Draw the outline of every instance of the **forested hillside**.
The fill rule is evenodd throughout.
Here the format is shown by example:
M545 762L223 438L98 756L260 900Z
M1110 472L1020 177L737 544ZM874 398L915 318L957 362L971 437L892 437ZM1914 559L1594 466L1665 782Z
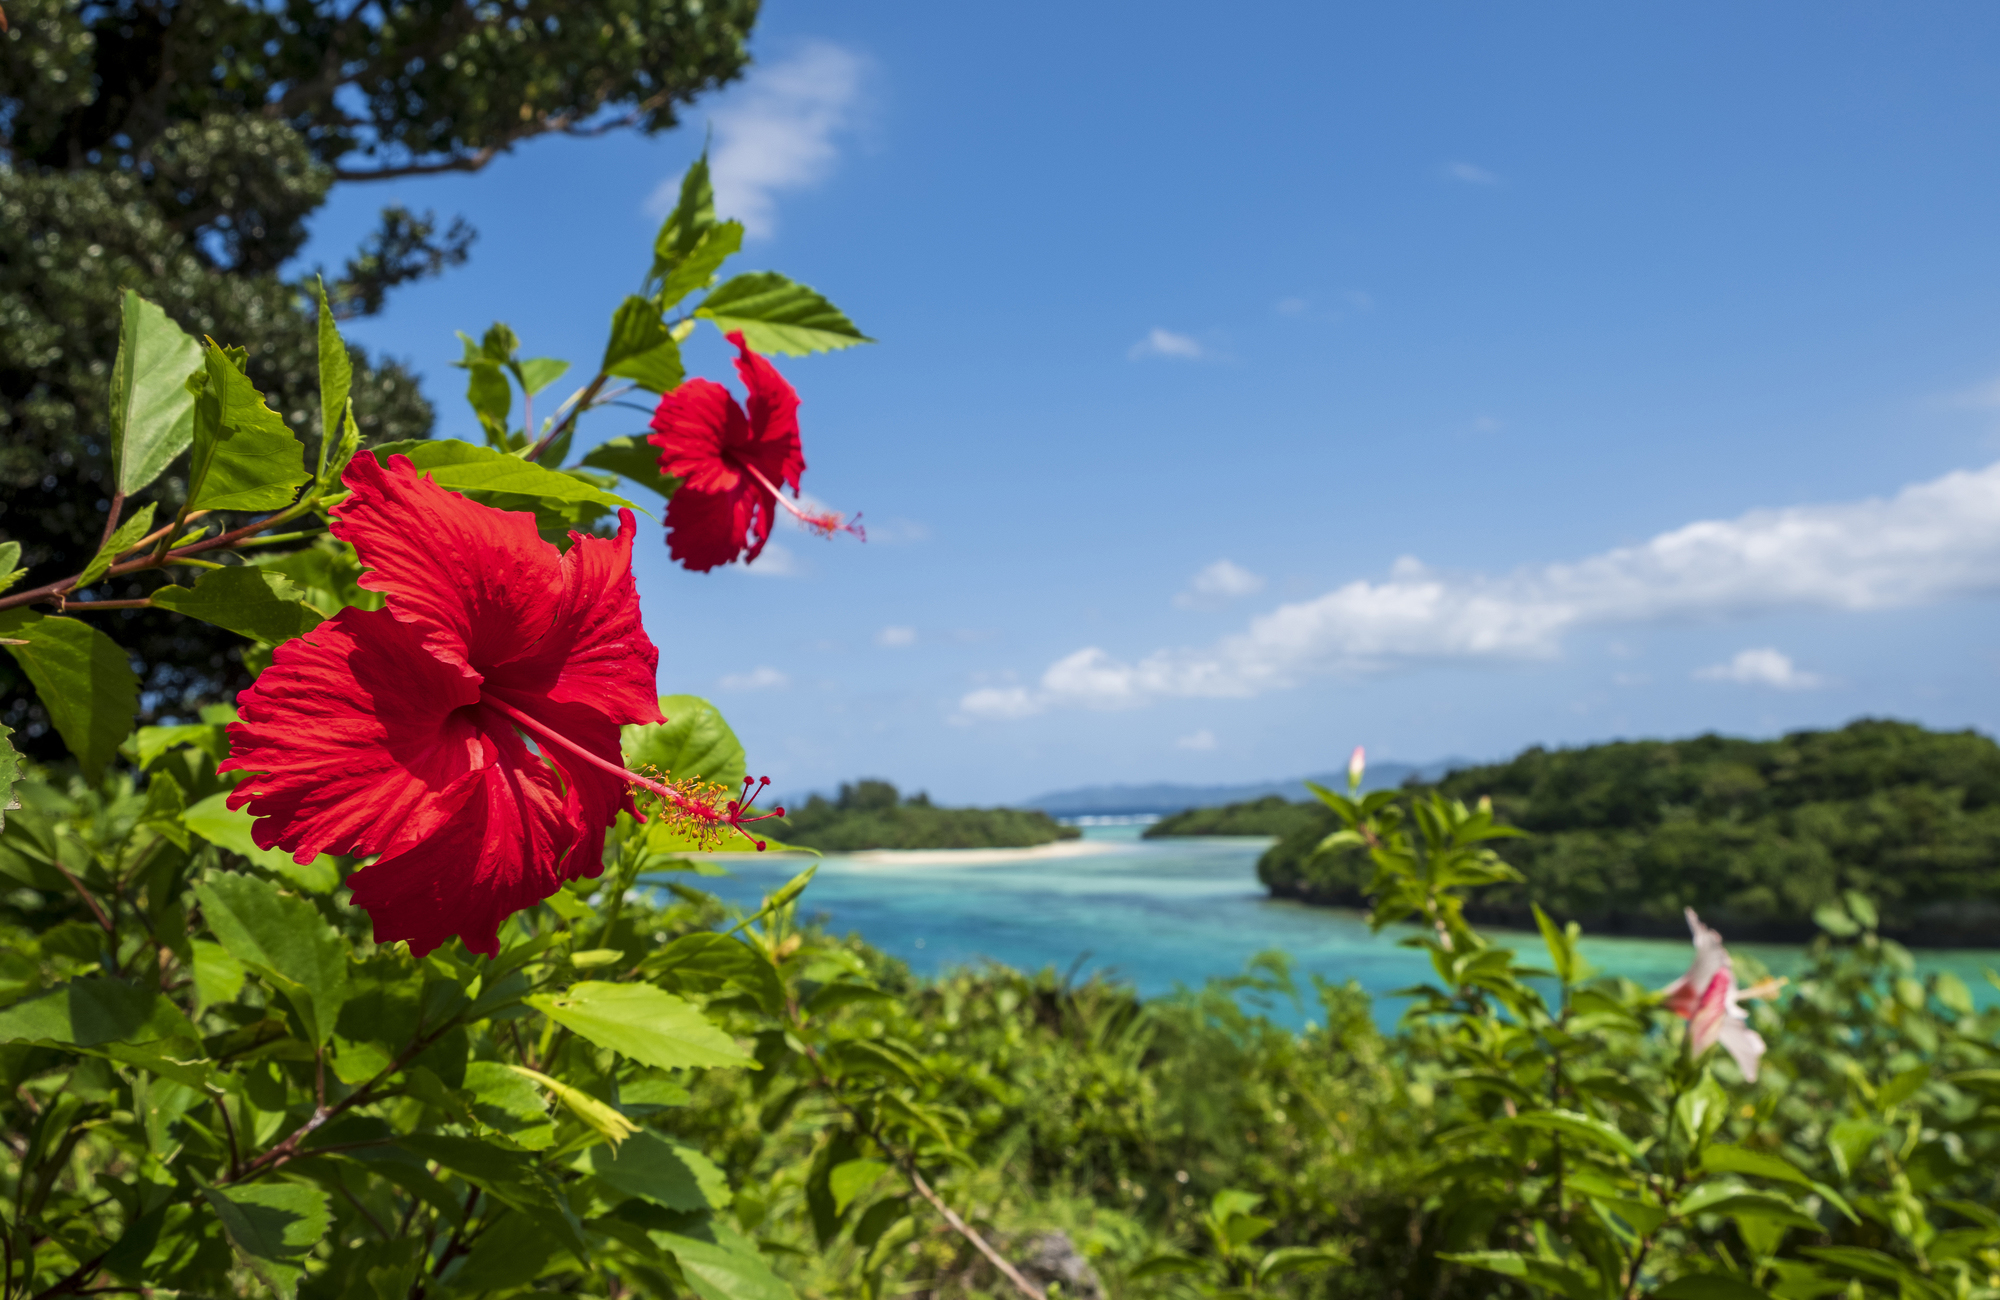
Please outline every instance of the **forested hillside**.
M1489 795L1501 820L1533 833L1495 846L1527 881L1486 890L1473 912L1488 920L1526 924L1532 897L1551 913L1601 932L1682 933L1681 909L1692 905L1735 937L1792 938L1811 934L1813 911L1847 888L1880 900L1885 928L1920 943L1981 945L2000 942L2000 744L1973 731L1942 733L1894 721L1862 720L1836 731L1795 733L1769 742L1708 735L1677 741L1626 742L1560 750L1529 749L1508 763L1455 771L1438 788L1466 801ZM1259 863L1260 876L1275 895L1343 906L1360 906L1372 870L1364 853L1349 849L1315 855L1314 848L1337 824L1330 811L1315 809L1313 823L1287 834Z
M1027 847L1080 836L1077 828L1064 826L1040 811L1000 808L937 808L923 792L904 798L891 782L866 779L842 785L836 800L813 794L803 807L791 809L785 819L773 820L774 834L787 843L833 852L891 849Z

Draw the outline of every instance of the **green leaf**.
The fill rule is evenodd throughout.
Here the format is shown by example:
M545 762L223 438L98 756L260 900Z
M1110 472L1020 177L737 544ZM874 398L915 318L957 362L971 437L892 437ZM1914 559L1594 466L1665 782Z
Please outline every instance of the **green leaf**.
M1654 1289L1650 1294L1657 1300L1770 1300L1769 1293L1733 1276L1722 1274L1689 1274L1672 1280Z
M1701 1164L1704 1171L1716 1173L1740 1173L1786 1182L1810 1188L1814 1181L1781 1155L1730 1145L1713 1145L1703 1150Z
M659 308L651 299L629 295L615 311L601 369L606 374L633 379L643 387L664 394L677 386L685 376L678 345L660 318Z
M861 333L848 318L817 292L778 273L766 272L738 275L714 289L695 310L694 316L710 319L725 334L741 329L751 348L759 352L798 355L843 348L874 341Z
M327 1235L333 1223L327 1194L302 1184L264 1183L226 1188L201 1187L202 1194L222 1222L226 1234L249 1268L283 1300L292 1300L305 1270L305 1258Z
M147 503L119 526L103 544L74 582L72 590L80 590L97 582L110 568L118 556L132 547L152 529L153 518L157 508L156 503Z
M550 358L534 358L517 362L515 372L524 392L529 395L538 393L553 383L569 370L571 364L565 360Z
M95 784L132 729L138 706L138 681L126 652L106 634L74 618L49 617L22 608L0 612L0 637L27 643L5 647L29 678L59 735L79 764L86 781Z
M202 362L202 346L166 316L163 310L128 288L123 294L120 342L113 368L110 391L110 440L116 490L128 496L150 485L192 440L194 399L185 383Z
M450 1295L475 1296L485 1292L510 1292L520 1296L522 1284L536 1277L556 1258L563 1245L557 1236L538 1225L532 1216L515 1210L482 1231L462 1266L450 1276ZM410 1291L406 1286L393 1292L379 1288L366 1294L370 1300L377 1296L406 1296Z
M614 1150L600 1145L588 1153L592 1169L598 1180L619 1192L674 1211L692 1212L728 1206L731 1196L726 1176L706 1157L688 1145L643 1129Z
M210 342L203 355L204 367L198 374L192 456L189 474L189 509L248 511L279 508L291 504L298 488L311 477L304 469L303 447L241 369L232 351Z
M169 609L261 642L276 644L307 633L324 621L325 615L304 601L304 593L281 572L259 566L237 566L204 572L192 589L170 584L152 593L151 600L155 606Z
M1918 1065L1898 1074L1881 1087L1877 1100L1878 1106L1885 1111L1900 1105L1916 1094L1930 1080L1930 1066Z
M1526 1112L1503 1122L1514 1127L1533 1128L1567 1134L1592 1145L1615 1152L1631 1160L1637 1160L1641 1154L1634 1141L1609 1122L1577 1112L1565 1110Z
M17 567L21 551L21 543L14 541L0 542L0 594L10 589L27 573L26 569Z
M1693 1146L1701 1146L1716 1132L1727 1117L1730 1107L1729 1096L1705 1070L1698 1084L1683 1094L1675 1104L1675 1117Z
M583 457L581 463L585 466L616 473L664 497L670 497L682 481L679 477L662 473L659 468L660 451L640 435L629 435L610 439L594 448Z
M1738 1218L1760 1219L1813 1232L1822 1231L1822 1226L1788 1200L1774 1194L1707 1185L1694 1189L1674 1207L1675 1214L1685 1217L1701 1214L1715 1214Z
M1555 1261L1508 1251L1440 1252L1436 1258L1513 1277L1555 1292L1573 1300L1598 1300L1599 1290L1594 1275L1584 1274Z
M21 777L20 766L20 756L8 739L13 733L13 728L0 724L0 830L5 830L5 812L19 809L21 805L14 788Z
M581 479L505 453L458 440L411 440L378 446L370 450L385 466L392 455L403 455L442 487L497 508L518 510L545 507L560 515L574 516L580 506L609 509L633 504L627 500Z
M739 221L729 220L707 227L686 254L666 276L655 301L663 308L670 308L688 294L709 287L716 272L727 258L740 250L745 230Z
M1209 1266L1206 1262L1184 1254L1174 1253L1165 1253L1149 1257L1132 1268L1126 1275L1127 1281L1139 1281L1154 1277L1181 1274L1190 1274L1206 1272Z
M1257 1278L1262 1281L1296 1272L1331 1267L1349 1262L1349 1255L1337 1249L1316 1247L1282 1247L1270 1251L1257 1266Z
M884 1161L868 1159L854 1159L835 1165L829 1172L828 1185L833 1197L836 1215L842 1214L855 1199L869 1190L892 1168Z
M313 1043L322 1046L328 1041L349 988L345 943L308 900L281 892L273 883L246 875L216 874L195 889L209 928L228 951L288 999Z
M735 794L740 790L746 774L746 756L743 746L718 709L710 701L691 695L670 695L659 698L660 711L668 720L662 723L624 726L621 732L621 747L627 765L635 771L650 767L677 780L693 778L719 785Z
M316 281L318 308L318 363L322 421L320 450L315 480L324 485L336 480L353 450L343 435L351 424L350 401L352 366L347 347L341 337L322 280Z
M754 1060L691 1004L650 985L583 981L560 993L534 995L524 1000L543 1014L600 1047L608 1048L640 1063L661 1068L755 1066Z
M170 1000L114 977L91 977L72 981L40 995L16 1003L0 1011L0 1041L43 1041L86 1048L114 1042L150 1042L168 1038L198 1039L194 1028Z
M690 1229L688 1233L653 1231L647 1235L656 1243L673 1254L691 1288L704 1300L797 1300L791 1288L769 1268L754 1245L725 1224L711 1217L700 1229Z
M228 791L221 791L197 802L182 813L181 822L192 832L212 844L248 859L265 870L282 876L301 888L317 893L331 893L339 883L340 875L337 859L324 854L305 864L297 863L287 850L260 848L255 842L252 830L254 819L247 811L227 808Z
M705 150L684 175L676 208L667 218L656 236L653 265L649 279L664 280L680 262L691 253L707 230L716 224L712 185Z
M466 366L469 372L467 398L482 426L490 446L503 451L511 448L510 425L512 390L500 364L489 361L479 361Z

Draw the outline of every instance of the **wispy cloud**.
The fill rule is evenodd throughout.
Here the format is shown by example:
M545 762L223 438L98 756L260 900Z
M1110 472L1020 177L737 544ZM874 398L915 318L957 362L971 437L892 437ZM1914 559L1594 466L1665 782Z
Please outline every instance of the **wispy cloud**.
M1448 179L1466 184L1491 186L1499 184L1501 178L1493 172L1483 167L1465 161L1453 161L1446 164L1442 174Z
M801 576L804 572L804 566L795 553L779 543L771 542L766 545L756 560L740 567L743 573L753 576L768 578L787 578Z
M1406 557L1381 581L1355 581L1312 600L1283 605L1206 649L1162 649L1135 661L1120 660L1099 647L1083 648L1051 664L1034 687L989 688L965 696L959 707L965 716L1022 717L1054 706L1127 707L1166 697L1245 697L1291 686L1317 673L1382 671L1424 662L1554 658L1568 633L1585 626L1745 617L1785 608L1876 611L2000 589L2000 463L1910 486L1890 498L1752 511L1732 519L1695 522L1633 546L1499 576L1440 573Z
M725 691L750 691L781 689L790 685L790 678L785 673L769 666L759 666L745 673L726 675L719 679L718 686Z
M1193 751L1204 751L1213 750L1217 744L1216 736L1208 729L1203 729L1179 738L1175 742L1177 748Z
M1231 600L1256 593L1265 586L1265 579L1224 558L1199 570L1192 578L1187 589L1177 594L1173 602L1177 607L1185 609L1214 608Z
M1812 689L1825 684L1825 679L1818 675L1800 670L1790 657L1773 647L1744 649L1726 663L1700 669L1695 674L1696 679L1728 682L1786 690Z
M913 645L917 639L917 634L914 628L905 626L888 626L881 629L875 637L876 645L887 648L901 648Z
M1207 354L1203 345L1193 337L1162 328L1154 328L1147 335L1128 349L1128 359L1137 360L1152 357L1186 360L1200 360Z
M777 195L814 186L829 177L839 156L837 140L852 124L866 62L855 52L828 41L813 41L788 58L756 68L711 117L714 139L710 162L718 214L740 220L751 237L769 237L777 229ZM664 182L648 205L659 214L670 211L678 195L678 180Z

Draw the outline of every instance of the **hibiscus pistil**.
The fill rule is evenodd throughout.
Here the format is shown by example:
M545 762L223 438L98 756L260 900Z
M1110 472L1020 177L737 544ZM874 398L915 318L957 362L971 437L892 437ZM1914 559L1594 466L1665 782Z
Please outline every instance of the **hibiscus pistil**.
M859 522L861 516L858 512L850 521L842 512L808 510L789 500L753 465L739 462L725 454L725 459L751 476L770 493L780 507L786 510L804 527L822 537L830 538L837 532L846 532L865 542L867 534Z

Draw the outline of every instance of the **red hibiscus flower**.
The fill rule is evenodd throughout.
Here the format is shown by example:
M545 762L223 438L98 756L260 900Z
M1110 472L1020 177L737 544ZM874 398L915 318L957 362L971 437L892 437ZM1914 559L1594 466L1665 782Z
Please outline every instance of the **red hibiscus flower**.
M782 507L821 536L844 530L865 537L859 525L836 513L805 510L783 497L781 485L797 495L805 465L800 444L796 392L766 359L750 350L741 331L726 336L739 352L736 367L748 390L748 415L723 386L701 378L688 380L660 399L647 440L660 449L660 471L683 479L668 502L666 518L670 555L690 570L707 571L741 557L748 563L756 558L768 542L777 507Z
M227 801L252 813L257 844L290 850L301 863L322 852L381 856L348 879L355 901L373 917L375 941L406 940L419 956L458 934L473 952L497 954L499 924L574 878L600 874L604 833L620 810L637 814L627 787L639 779L621 768L620 724L657 722L656 650L643 629L629 561L635 520L623 511L614 542L575 534L566 554L539 537L532 514L496 510L447 492L396 455L386 469L365 453L346 472L351 497L338 508L333 533L354 545L367 571L360 584L388 597L385 610L346 609L304 637L282 644L256 685L239 696L240 722L229 727L233 753L220 769L250 772Z

